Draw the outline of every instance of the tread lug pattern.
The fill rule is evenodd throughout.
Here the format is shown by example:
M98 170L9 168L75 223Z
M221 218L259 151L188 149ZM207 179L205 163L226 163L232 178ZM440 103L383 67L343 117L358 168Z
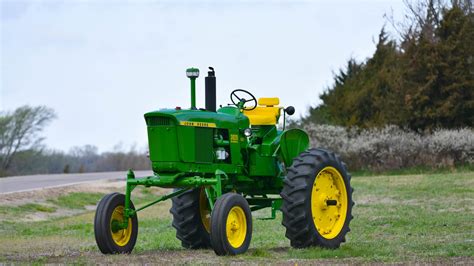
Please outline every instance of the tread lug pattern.
M353 219L352 212L352 206L355 204L352 200L352 194L353 190L350 186L351 175L347 172L346 164L342 162L338 156L328 150L317 148L311 148L301 154L293 160L293 165L287 168L287 175L283 182L284 186L280 194L283 200L281 210L283 214L282 224L286 229L285 235L290 241L291 246L295 248L305 248L311 246L320 246L328 248L338 248L342 242L346 242L346 234L350 232L349 223ZM324 238L318 234L313 222L312 217L310 205L310 197L315 175L318 170L328 165L332 165L339 169L349 185L347 189L349 202L347 220L339 235L333 239L329 240Z
M176 237L181 241L183 248L195 249L210 248L210 241L209 234L205 229L202 223L199 211L199 189L192 189L172 198L172 205L170 212L173 216L172 226L176 229Z

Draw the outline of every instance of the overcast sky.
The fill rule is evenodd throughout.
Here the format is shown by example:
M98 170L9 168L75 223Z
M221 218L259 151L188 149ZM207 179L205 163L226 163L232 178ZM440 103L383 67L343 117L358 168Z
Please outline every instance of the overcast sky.
M231 1L49 1L1 0L0 37L0 111L10 110L23 105L45 105L54 109L59 117L44 131L47 147L68 151L71 147L89 144L96 145L100 151L112 150L116 144L122 143L125 150L134 144L139 148L147 147L146 128L143 116L145 112L162 108L180 106L187 109L190 105L189 82L185 75L186 67L198 67L201 71L197 89L197 107L204 107L204 74L209 65L216 69L218 97L218 104L228 104L231 89L242 88L251 91L256 97L277 96L284 106L294 105L297 116L304 114L307 108L320 103L318 96L332 81L333 73L343 66L350 57L363 60L373 54L378 33L385 23L384 14L393 12L396 19L405 13L402 1L271 1L245 2Z

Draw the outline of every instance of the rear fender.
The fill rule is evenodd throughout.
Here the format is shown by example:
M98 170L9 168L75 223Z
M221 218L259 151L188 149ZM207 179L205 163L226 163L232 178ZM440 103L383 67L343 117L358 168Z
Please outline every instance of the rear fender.
M291 166L294 158L298 156L302 152L309 148L309 138L306 132L302 130L298 129L289 129L282 133L280 140L280 147L279 151L281 156L283 159L286 166L287 167Z

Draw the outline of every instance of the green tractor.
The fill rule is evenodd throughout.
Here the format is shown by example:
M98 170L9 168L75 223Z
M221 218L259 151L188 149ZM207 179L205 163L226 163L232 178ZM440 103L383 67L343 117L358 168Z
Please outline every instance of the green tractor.
M292 105L286 108L280 107L278 98L262 98L258 100L248 91L238 89L229 94L232 104L216 109L216 78L212 67L205 79L205 109L195 108L195 84L200 72L197 68L189 68L186 73L191 82L191 109L162 109L144 114L147 126L150 158L154 175L137 179L130 169L127 175L125 194L113 193L103 197L97 207L94 224L95 238L100 251L105 254L120 253L131 253L137 240L138 228L137 212L167 199L172 199L171 213L177 237L186 249L212 248L217 255L234 255L244 253L249 247L252 234L252 212L267 207L271 208L271 218L275 219L277 210L281 210L287 237L292 247L299 248L318 246L329 248L338 248L349 231L349 224L352 218L352 191L349 174L344 163L333 152L318 148L309 148L308 134L299 129L285 129L285 116L294 114ZM162 196L138 209L132 204L132 192L136 186L174 188L173 192ZM283 117L281 130L277 125L282 113Z

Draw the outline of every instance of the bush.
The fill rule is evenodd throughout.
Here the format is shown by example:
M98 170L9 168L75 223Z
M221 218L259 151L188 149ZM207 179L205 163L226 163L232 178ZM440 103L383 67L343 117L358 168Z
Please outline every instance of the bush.
M446 167L454 167L460 165L472 164L474 160L474 130L469 128L454 130L438 129L431 133L420 134L410 130L403 130L396 126L388 126L377 129L346 128L338 126L309 124L303 128L308 132L313 147L325 148L336 152L348 165L351 170L361 170L365 169L377 171L393 170L410 167L429 167L433 168Z

